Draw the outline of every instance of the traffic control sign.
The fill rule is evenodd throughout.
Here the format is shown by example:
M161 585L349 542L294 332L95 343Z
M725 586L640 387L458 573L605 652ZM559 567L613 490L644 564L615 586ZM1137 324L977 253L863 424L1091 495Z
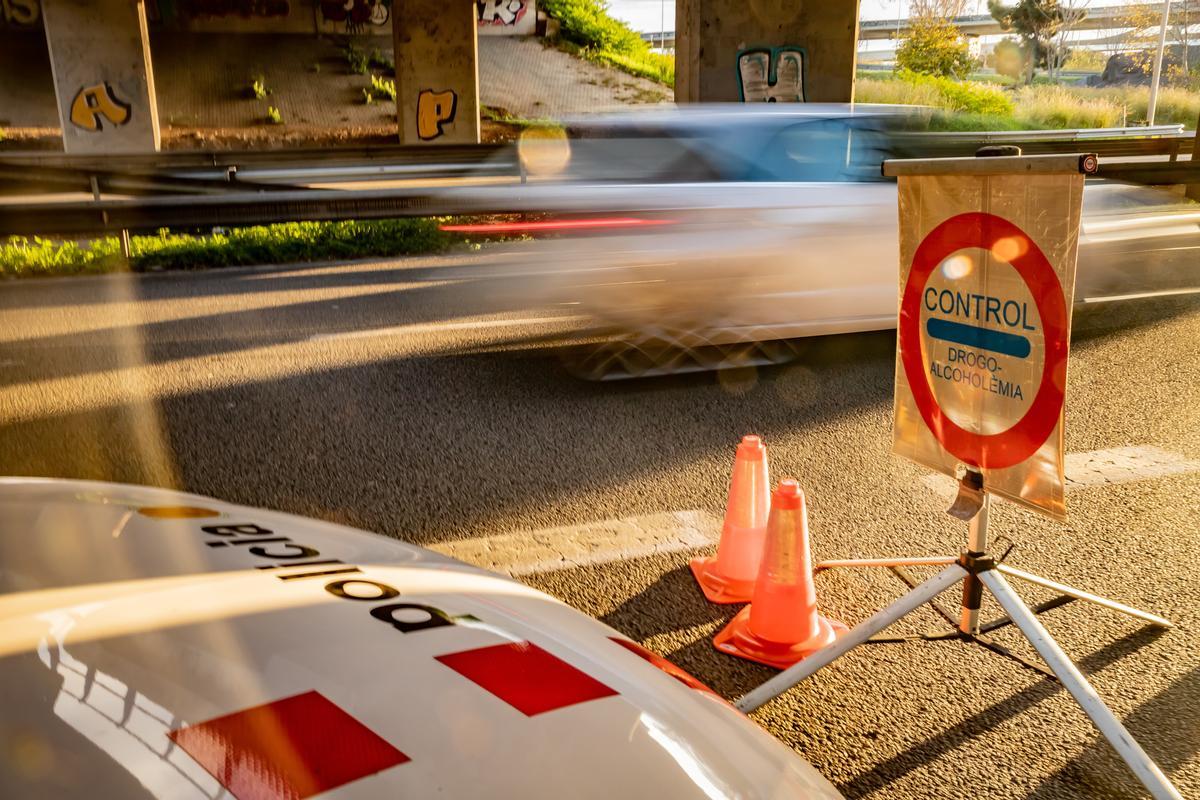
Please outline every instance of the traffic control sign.
M957 159L911 162L899 185L901 250L894 440L894 452L955 477L963 467L983 471L987 490L1058 519L1066 518L1062 439L1072 299L1083 180L1079 163L1040 163L1035 159ZM922 165L946 171L948 162L962 163L963 171L921 173Z
M903 366L918 410L938 441L964 464L989 470L1011 467L1032 456L1053 432L1064 406L1069 328L1069 319L1063 292L1052 266L1033 240L1017 226L994 214L971 212L953 216L934 229L919 245L902 295L899 330ZM929 285L932 273L956 252L972 247L994 253L1007 245L1015 251L1010 264L1033 299L1040 322L1041 348L1035 348L1030 340L1040 329L1031 323L1028 304L1011 297L995 297ZM956 423L951 413L943 409L934 387L938 380L969 384L976 392L988 392L1013 400L995 411L1013 423L1000 432L985 435ZM1024 375L1012 380L1001 378L1010 359ZM1020 362L1030 360L1041 349L1041 369L1020 369ZM1031 396L1028 408L1018 401ZM966 317L970 322L955 321L955 317ZM1018 328L1019 334L1003 329ZM944 353L946 361L935 360Z

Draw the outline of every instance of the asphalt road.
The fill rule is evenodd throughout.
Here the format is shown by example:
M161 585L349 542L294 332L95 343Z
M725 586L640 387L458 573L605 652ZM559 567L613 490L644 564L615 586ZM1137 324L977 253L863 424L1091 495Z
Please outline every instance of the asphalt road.
M594 385L568 377L551 351L525 341L570 327L560 311L536 308L519 317L479 318L461 304L461 282L486 273L489 256L474 256L318 267L10 282L0 292L0 473L149 483L332 520L452 551L482 537L499 537L519 549L530 531L569 531L614 518L661 519L664 511L719 521L735 443L747 431L766 437L774 477L795 476L808 493L814 550L819 558L955 553L964 528L944 513L945 497L921 469L889 455L894 337L887 333L811 340L789 366ZM1200 795L1200 390L1200 300L1174 297L1078 312L1068 391L1066 447L1087 470L1068 493L1071 521L1062 526L999 502L993 511L993 531L1017 543L1009 563L1169 616L1179 627L1164 634L1080 602L1046 613L1043 621L1186 797ZM754 715L758 721L812 762L852 798L1120 798L1141 796L1140 787L1060 686L1035 669L968 641L913 641L863 647ZM685 567L695 549L678 549L599 563L585 556L558 569L536 569L524 578L672 659L728 697L736 697L773 673L713 651L711 637L737 609L705 603ZM817 576L824 613L852 624L903 592L901 580L887 572L839 571ZM927 607L897 632L946 631L944 620ZM1035 662L1033 651L1006 628L990 639ZM1042 601L1049 593L1020 586L1027 599Z

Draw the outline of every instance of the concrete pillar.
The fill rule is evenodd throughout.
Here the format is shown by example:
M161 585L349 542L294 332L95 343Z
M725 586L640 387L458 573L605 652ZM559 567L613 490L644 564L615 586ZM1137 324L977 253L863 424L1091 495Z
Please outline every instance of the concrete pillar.
M159 149L160 135L145 10L142 0L42 0L42 11L63 134L64 147L67 153L100 154L151 152Z
M401 144L421 144L478 143L480 135L478 88L477 18L475 3L461 0L394 0L392 14L395 48L396 82L396 99Z
M852 102L856 62L859 0L676 0L676 102L798 101L817 102Z

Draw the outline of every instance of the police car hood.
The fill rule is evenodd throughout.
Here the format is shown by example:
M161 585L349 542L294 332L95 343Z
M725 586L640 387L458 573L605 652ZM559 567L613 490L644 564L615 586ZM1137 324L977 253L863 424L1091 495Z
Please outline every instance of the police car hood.
M388 538L325 523L158 489L66 481L0 478L0 743L0 796L305 798L309 797L839 797L812 767L719 698L609 628L524 585Z

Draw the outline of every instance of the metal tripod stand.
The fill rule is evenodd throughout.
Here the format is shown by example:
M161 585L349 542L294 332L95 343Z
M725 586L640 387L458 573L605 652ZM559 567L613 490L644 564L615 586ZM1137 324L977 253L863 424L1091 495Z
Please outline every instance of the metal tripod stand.
M944 569L827 646L819 650L743 696L734 705L747 713L770 701L961 581L964 585L959 631L971 635L979 634L979 612L983 589L987 589L1100 731L1156 800L1182 800L1181 795L1151 758L1142 749L1007 581L1007 576L1039 585L1080 600L1088 601L1159 627L1172 627L1170 620L1000 563L988 553L988 495L983 493L980 473L968 472L960 484L960 494L973 491L981 496L977 512L970 517L967 548L958 556L822 561L816 569L859 567L901 567L921 565L945 565Z

